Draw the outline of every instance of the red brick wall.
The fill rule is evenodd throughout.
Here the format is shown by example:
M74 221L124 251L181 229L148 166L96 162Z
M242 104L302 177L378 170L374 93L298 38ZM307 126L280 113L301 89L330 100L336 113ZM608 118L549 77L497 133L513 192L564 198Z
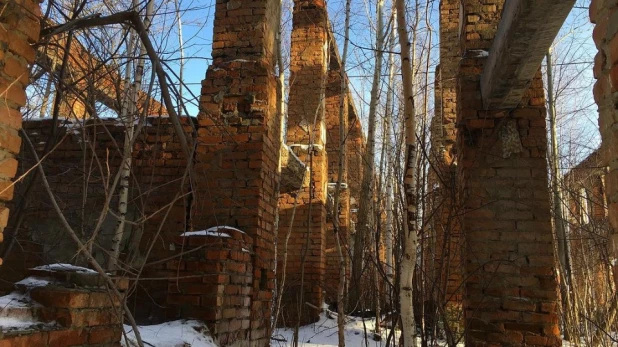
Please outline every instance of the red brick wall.
M179 259L167 262L170 277L178 278L169 280L167 302L168 306L167 317L171 319L192 318L203 320L219 344L223 346L250 340L250 317L253 277L253 270L250 251L253 247L253 241L251 237L239 231L221 227L217 232L224 233L223 237L211 235L180 236L176 237L177 248L187 253Z
M153 245L147 261L162 259L176 255L176 251L170 249L176 235L186 230L187 199L183 197L188 190L187 184L181 188L181 179L187 164L169 118L147 118L145 126L135 142L133 157L133 173L130 191L130 221L149 216L141 229L127 227L125 252L121 255L129 260L129 264L136 265L145 260L149 247ZM120 166L121 154L118 148L123 148L125 128L114 120L104 122L89 120L76 124L62 122L57 131L57 147L45 158L44 167L48 181L69 223L84 238L91 236L104 204L107 192ZM18 242L0 272L6 281L15 281L23 278L26 268L36 265L59 262L70 262L76 250L72 241L66 237L58 221L55 211L50 207L46 192L40 181L35 186L25 210L25 220L17 236ZM164 305L168 284L163 280L145 282L130 301L138 303L136 314L138 318L154 316L162 318L165 310L158 308ZM37 150L42 151L52 131L52 120L24 122L24 128ZM116 219L108 215L101 229L96 243L104 249L108 249ZM26 172L34 163L28 148L24 147L21 156L19 172ZM164 269L164 264L144 267L144 277L159 277L158 272ZM191 120L185 117L182 121L187 136L191 136ZM105 263L104 253L94 247L99 262ZM20 197L26 184L19 184L15 189ZM110 206L115 210L118 202L115 194L111 200ZM138 235L141 231L141 242Z
M280 322L285 325L294 326L300 319L301 325L317 321L320 311L303 304L308 302L317 307L321 306L323 300L322 295L325 270L326 222L326 207L328 172L328 158L326 148L325 112L323 106L325 102L325 79L328 67L326 63L327 55L327 15L324 2L320 0L304 1L294 1L294 10L291 49L290 84L287 130L287 144L293 148L300 160L308 164L309 171L302 188L297 195L298 202L293 223L292 218L294 198L291 194L283 194L280 199L280 213L279 244L283 246L286 233L292 225L292 234L288 245L287 278L283 292L282 315ZM311 160L307 147L311 142L314 146ZM304 279L301 279L301 270L304 265ZM303 300L299 300L302 286ZM303 311L299 319L298 309ZM291 145L302 145L306 147L295 147ZM302 265L303 253L305 259Z
M599 126L602 138L601 155L603 162L609 166L609 172L606 177L607 193L607 199L609 210L609 218L613 231L610 236L610 261L615 262L618 257L618 212L618 155L616 149L618 145L618 136L616 125L618 117L618 29L615 24L618 20L618 3L611 1L592 0L590 7L590 17L592 22L596 24L593 33L593 38L597 48L599 50L595 58L594 71L594 76L597 80L594 89L594 96L599 108ZM618 284L618 266L614 266L614 279Z
M502 6L500 1L489 4L485 1L465 0L463 10L463 30L461 39L463 55L459 70L458 101L458 124L462 124L458 132L458 178L461 194L460 198L464 208L463 227L465 238L465 261L466 269L464 300L467 346L518 345L560 346L561 340L558 322L557 295L554 252L550 215L546 154L547 145L545 117L546 113L542 79L539 72L519 107L511 110L484 110L480 93L480 77L485 59L475 49L489 50L498 24Z
M457 78L460 55L459 38L459 0L450 0L440 2L440 64L436 70L435 95L435 115L432 121L431 146L431 170L429 174L430 200L433 216L431 232L423 238L426 256L423 261L426 275L425 300L432 300L438 305L447 304L447 310L437 310L451 316L450 324L452 328L459 323L462 297L462 255L461 230L456 195L456 149L455 142L457 133L455 125L457 114Z
M2 169L0 173L0 241L2 241L4 229L8 222L9 210L5 203L12 201L14 189L11 182L17 170L17 162L14 155L19 154L20 142L18 131L21 127L22 117L19 109L26 104L26 98L25 89L28 83L29 73L29 65L34 61L35 51L31 44L37 42L39 35L39 19L41 15L38 2L31 0L13 0L9 1L0 1L0 7L4 10L0 11L0 23L3 29L0 34L0 92L2 96L0 100L0 156Z

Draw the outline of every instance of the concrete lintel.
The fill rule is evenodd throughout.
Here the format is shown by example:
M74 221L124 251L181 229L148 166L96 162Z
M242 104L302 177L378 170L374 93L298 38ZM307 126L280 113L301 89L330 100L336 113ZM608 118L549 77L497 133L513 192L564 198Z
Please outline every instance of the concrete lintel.
M505 4L500 23L481 77L481 90L485 109L513 108L518 106L529 86L530 82L538 70L547 52L575 3L575 0L508 0Z

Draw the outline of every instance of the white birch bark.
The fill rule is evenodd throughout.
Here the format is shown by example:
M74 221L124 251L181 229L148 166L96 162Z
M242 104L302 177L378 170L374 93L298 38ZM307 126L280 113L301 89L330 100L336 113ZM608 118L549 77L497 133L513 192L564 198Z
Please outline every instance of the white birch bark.
M405 151L404 184L405 210L403 216L404 221L403 225L404 229L403 252L400 274L400 308L402 324L402 336L404 343L404 347L416 346L416 330L413 311L413 278L417 255L417 211L416 202L417 198L415 189L416 177L416 164L417 150L415 144L416 114L413 93L413 66L410 54L412 44L408 37L404 0L396 0L398 33L401 52L401 62L403 87L405 142Z
M132 141L134 134L135 124L135 118L137 110L138 92L140 90L144 71L146 48L141 43L133 84L130 88L125 88L125 92L130 96L127 102L123 102L120 119L125 123L125 137L123 149L123 165L120 180L118 210L118 222L113 236L108 265L108 269L112 271L118 270L118 265L121 243L124 236L128 203L129 190L131 169L132 165ZM144 24L147 30L149 29L151 20L154 10L154 1L150 0L147 5ZM132 52L135 40L135 33L132 33L129 45L129 51ZM127 67L127 85L130 78L130 63ZM133 0L133 5L135 9L139 4L139 0Z

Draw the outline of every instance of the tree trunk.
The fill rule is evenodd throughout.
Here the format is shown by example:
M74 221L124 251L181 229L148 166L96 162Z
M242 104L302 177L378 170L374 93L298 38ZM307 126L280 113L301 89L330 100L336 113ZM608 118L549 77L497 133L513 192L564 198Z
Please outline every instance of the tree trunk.
M416 330L414 322L413 305L413 276L416 263L417 251L417 233L416 180L416 160L415 131L416 127L415 108L413 94L413 67L410 55L411 43L408 38L407 25L405 15L405 0L396 0L398 32L401 54L404 108L405 148L404 186L405 208L403 215L404 222L403 227L404 231L403 252L400 274L400 297L402 328L402 336L405 347L416 346Z
M346 0L345 15L345 31L344 35L345 39L340 69L341 87L341 92L339 110L339 142L338 173L335 191L334 199L333 220L337 251L339 258L339 279L337 295L337 305L338 347L345 347L345 319L344 300L346 276L345 256L341 244L342 243L340 231L339 218L339 208L341 185L343 178L343 172L344 160L346 153L346 130L344 126L345 122L347 104L347 81L346 68L349 40L349 35L351 0Z
M350 307L356 307L362 300L361 286L364 258L364 253L368 234L374 232L374 225L372 208L374 196L374 188L375 134L376 116L376 112L380 89L380 77L382 68L383 52L383 25L382 13L384 4L384 0L378 0L377 4L376 57L376 61L374 70L368 120L368 131L366 149L363 160L364 161L363 176L361 186L357 229L354 240L352 275L355 284L351 287Z
M144 71L146 49L143 44L140 44L140 51L135 73L133 87L124 89L130 96L127 103L123 103L123 108L121 112L121 119L125 124L125 137L123 149L123 163L120 181L118 209L119 218L112 241L110 256L108 263L108 269L112 271L118 270L118 264L120 253L120 246L123 239L127 212L130 178L132 163L132 146L135 127L135 114L137 110L138 92L140 90ZM150 0L147 5L144 24L148 31L154 10L154 1ZM132 36L129 45L129 57L133 51L134 33ZM135 8L139 5L138 0L132 0ZM127 81L130 77L130 71L127 71ZM149 108L145 108L146 113Z

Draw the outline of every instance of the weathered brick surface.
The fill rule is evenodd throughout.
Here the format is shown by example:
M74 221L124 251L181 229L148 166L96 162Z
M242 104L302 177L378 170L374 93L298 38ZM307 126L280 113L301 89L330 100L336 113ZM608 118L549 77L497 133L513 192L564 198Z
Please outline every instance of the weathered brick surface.
M21 127L21 114L19 108L25 105L26 96L25 89L28 82L29 69L28 65L34 61L34 48L30 45L38 40L39 32L40 7L37 1L29 0L13 0L11 1L0 1L0 5L3 9L0 13L0 23L3 29L0 35L0 92L2 96L0 100L0 159L5 167L0 177L0 210L2 214L0 221L0 236L4 231L8 216L6 204L13 196L12 179L16 172L17 166L13 164L15 155L19 153L20 141L18 131Z
M275 35L279 27L280 3L271 1L230 0L216 2L213 50L213 61L202 84L195 169L207 179L197 180L193 193L192 218L193 227L199 229L216 225L228 225L239 228L252 237L254 242L252 264L254 273L252 286L250 322L251 326L250 339L256 346L268 345L270 337L271 304L274 285L274 215L278 197L274 193L279 178L277 174L280 146L280 123L276 111L276 94L277 82L273 75L275 60Z
M119 346L121 337L123 316L120 309L120 301L115 297L103 286L84 286L83 283L104 283L98 274L86 273L63 273L52 271L42 271L34 270L31 275L48 280L53 283L46 286L29 287L24 285L16 285L15 290L31 298L32 302L27 308L19 307L3 307L3 311L13 309L8 313L2 312L3 316L29 317L32 321L55 324L44 324L25 329L19 328L5 329L4 333L0 338L0 346L5 347L39 346L44 347L95 346Z
M449 316L450 330L454 330L460 325L462 292L462 254L461 231L456 194L456 143L457 130L455 126L457 115L457 81L460 52L458 35L459 25L459 1L450 0L440 2L440 64L436 69L435 94L435 113L431 127L431 168L428 178L430 190L429 203L433 212L432 229L424 239L424 272L426 280L424 301L447 306L442 311Z
M458 170L458 182L461 194L460 199L465 213L462 220L465 239L465 281L464 302L467 346L561 346L561 338L559 333L557 304L558 298L550 217L546 154L545 102L542 79L539 72L518 108L510 110L483 110L479 81L485 59L476 50L489 50L500 18L502 1L465 0L463 4L462 42L463 56L459 67L458 86Z
M253 292L253 279L254 271L251 260L252 238L246 234L234 229L220 228L217 232L224 233L223 237L213 235L177 236L176 241L177 247L188 253L181 258L167 262L167 270L175 275L168 281L167 317L171 319L188 318L203 320L208 326L210 331L222 347L236 343L246 343L250 340L251 310L251 300Z
M339 218L339 229L338 233L344 254L349 240L350 210L350 194L348 172L348 159L349 153L347 147L348 136L351 132L349 123L358 121L350 93L342 96L341 91L341 61L335 41L331 32L329 32L330 42L330 60L325 95L325 110L326 148L328 159L328 180L329 184L328 193L334 198L339 169L340 149L342 141L346 141L343 156L341 188L339 198L339 209L335 214L334 210L329 213L336 215L330 215L326 233L326 248L325 255L326 266L324 284L324 301L329 304L334 304L337 300L337 292L340 280L340 271L341 267L339 254L337 250L337 240L332 218ZM348 257L345 257L345 272L349 275ZM342 97L343 98L343 123L340 122L340 117ZM339 137L341 127L344 132L344 138Z
M303 324L314 322L319 318L319 311L304 304L306 301L319 308L323 300L322 295L325 272L326 231L327 215L326 209L328 176L327 133L325 121L326 114L324 109L328 67L327 62L329 52L326 47L328 32L326 7L322 0L302 1L294 1L294 11L291 48L290 82L287 129L287 143L295 152L300 159L307 164L309 170L302 188L295 197L291 194L283 194L280 199L280 211L279 244L283 245L285 237L291 226L292 232L288 245L287 276L285 286L283 290L282 315L280 322L285 325L293 326L299 321ZM293 222L294 198L298 201Z
M188 186L181 187L181 180L187 164L180 147L180 143L168 119L151 117L145 120L145 124L134 145L133 160L133 187L129 206L130 218L136 218L140 212L151 217L145 222L141 243L134 241L140 238L126 237L123 256L137 260L145 254L150 243L157 238L160 242L154 244L150 255L151 259L161 259L176 255L170 248L174 236L185 230L186 212L186 200L182 198ZM56 148L48 156L44 165L47 178L68 221L80 233L91 233L106 198L107 182L112 182L121 162L121 154L119 150L123 145L125 128L116 121L102 121L89 120L76 123L62 121L57 130ZM69 262L76 247L59 226L56 214L50 207L45 189L40 182L33 187L32 197L25 211L25 221L17 236L20 244L30 245L24 250L16 246L1 271L3 278L18 280L24 276L24 262L30 266L58 262ZM38 151L42 151L53 130L53 121L49 120L25 122L24 129ZM159 304L164 304L167 286L166 281L147 283L149 295L142 294L147 303L152 298ZM108 216L98 239L100 247L108 248L112 229L115 224ZM23 172L31 168L34 162L28 148L24 147L21 157L19 171ZM162 316L163 312L156 313L150 310L158 305L137 305L144 309L143 316ZM154 277L161 266L146 266L145 276ZM191 133L190 119L182 119L188 137ZM111 198L111 206L117 206L117 195ZM25 185L19 184L16 190L21 195ZM139 231L129 227L127 236ZM162 225L161 233L157 236L158 225ZM166 207L172 204L166 218ZM99 253L99 260L104 262L104 258ZM143 296L138 293L136 298Z
M616 150L618 146L618 134L617 130L618 118L618 25L618 3L614 1L593 0L590 6L590 17L592 22L596 24L593 33L593 38L597 48L599 50L595 58L594 76L597 80L594 87L594 97L599 109L599 126L602 140L601 151L602 162L610 168L606 176L607 192L607 199L609 211L609 218L613 231L610 236L610 256L613 263L618 257L618 211L618 172L618 154ZM614 265L614 281L618 284L618 267Z

